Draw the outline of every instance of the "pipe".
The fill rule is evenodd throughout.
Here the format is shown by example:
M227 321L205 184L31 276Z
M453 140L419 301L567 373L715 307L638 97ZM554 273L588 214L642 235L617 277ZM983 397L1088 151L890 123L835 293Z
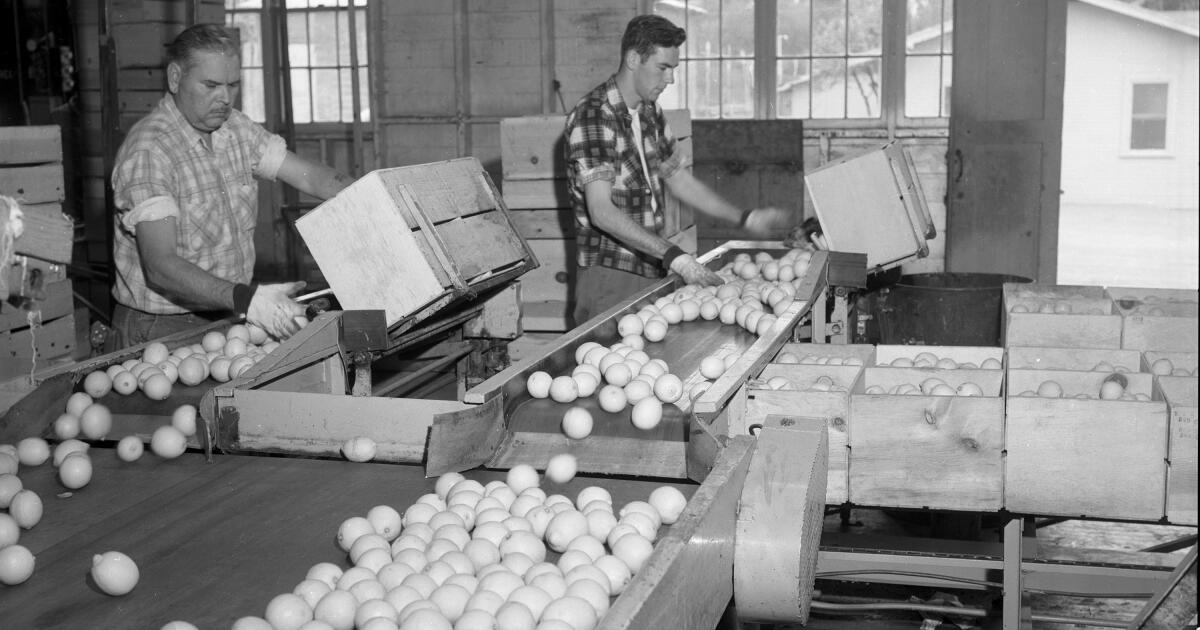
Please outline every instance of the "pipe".
M411 373L403 373L389 378L374 386L371 393L372 396L386 396L405 387L432 372L454 363L474 350L473 346L469 346L456 350L447 355Z

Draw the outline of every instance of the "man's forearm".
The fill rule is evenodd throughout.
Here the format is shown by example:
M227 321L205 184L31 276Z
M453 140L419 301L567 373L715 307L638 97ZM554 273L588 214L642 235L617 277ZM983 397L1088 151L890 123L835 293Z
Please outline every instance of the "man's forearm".
M671 247L672 243L648 230L614 207L608 210L590 213L594 226L628 248L661 259L666 250Z
M156 291L181 300L188 304L218 310L228 310L234 307L233 293L234 283L216 277L188 261L177 256L170 256L152 261L147 260L143 263L147 284Z

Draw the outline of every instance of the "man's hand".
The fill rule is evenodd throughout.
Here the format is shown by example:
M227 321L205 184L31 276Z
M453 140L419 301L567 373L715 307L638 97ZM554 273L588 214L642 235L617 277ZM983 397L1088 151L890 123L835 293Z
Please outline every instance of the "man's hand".
M715 286L723 284L724 280L717 274L700 263L691 254L684 254L676 257L670 264L671 271L681 276L687 284L695 284L703 286Z
M294 318L304 315L306 308L291 298L306 286L304 281L297 282L259 285L251 299L246 316L247 322L259 326L278 339L284 339L295 333L300 327Z
M773 207L766 207L752 210L744 221L744 229L751 235L757 237L768 237L778 232L788 229L794 225L795 221L792 211Z

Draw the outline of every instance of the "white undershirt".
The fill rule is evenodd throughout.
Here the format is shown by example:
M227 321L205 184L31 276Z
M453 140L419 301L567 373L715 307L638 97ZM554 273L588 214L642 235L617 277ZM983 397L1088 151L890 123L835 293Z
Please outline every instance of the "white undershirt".
M635 108L632 113L632 133L640 160L643 172L647 183L650 189L652 211L657 214L658 208L657 201L644 152L640 120L639 109Z

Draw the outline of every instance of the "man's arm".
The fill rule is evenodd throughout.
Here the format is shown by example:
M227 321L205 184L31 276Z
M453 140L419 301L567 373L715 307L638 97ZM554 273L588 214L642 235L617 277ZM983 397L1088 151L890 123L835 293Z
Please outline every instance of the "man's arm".
M352 182L352 178L328 166L314 162L288 151L285 156L276 174L277 179L294 187L303 192L323 200L331 198Z
M785 209L770 207L752 209L741 209L726 200L685 169L680 168L664 181L671 193L679 200L709 216L726 221L743 229L754 237L768 237L780 230L790 227L795 221L793 213Z
M147 284L157 291L181 298L188 303L202 306L215 310L233 309L233 283L215 276L176 254L177 217L171 216L158 220L138 222L136 240Z
M637 223L611 202L612 182L605 180L596 180L585 185L584 191L590 220L593 226L618 241L627 248L661 259L669 255L670 260L666 261L670 270L680 274L688 284L719 285L724 281L713 272L697 262L694 257L683 252L669 241L651 232Z
M720 196L686 169L680 168L664 180L667 187L678 200L709 216L738 226L742 222L743 209L737 207Z

